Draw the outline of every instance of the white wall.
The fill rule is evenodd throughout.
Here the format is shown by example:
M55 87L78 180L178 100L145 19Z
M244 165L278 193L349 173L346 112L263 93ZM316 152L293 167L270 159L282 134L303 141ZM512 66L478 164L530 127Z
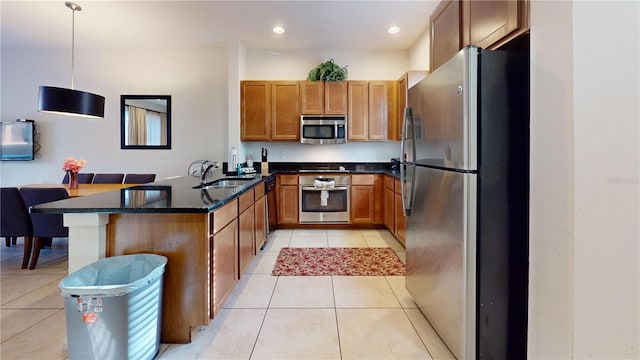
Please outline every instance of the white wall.
M531 359L589 358L600 359L640 359L639 302L639 193L638 189L639 149L638 131L639 107L639 2L582 1L576 2L556 2L532 1L531 5L532 35L531 201L529 355Z
M13 121L18 118L36 119L42 148L36 160L24 162L0 162L0 182L2 186L12 186L30 183L59 183L64 175L61 168L64 157L72 156L89 160L84 172L154 172L158 178L185 174L190 161L203 158L224 159L227 134L219 129L225 128L227 109L227 47L222 43L199 49L180 49L129 51L111 49L84 51L76 48L75 88L106 96L105 119L96 120L37 113L38 87L42 85L70 87L70 49L8 49L3 47L1 53L1 121ZM172 150L120 150L120 98L122 94L172 95Z
M247 70L245 80L305 80L310 70L319 64L332 58L339 66L347 66L349 80L396 80L408 69L408 53L404 51L354 51L334 50L278 51L276 55L267 50L247 50ZM246 160L246 155L251 155L254 160L260 160L261 148L266 147L269 151L269 162L294 162L298 161L323 162L388 162L393 157L399 157L399 142L393 141L385 142L354 142L338 145L307 145L291 142L244 142L243 151L240 155L242 161Z

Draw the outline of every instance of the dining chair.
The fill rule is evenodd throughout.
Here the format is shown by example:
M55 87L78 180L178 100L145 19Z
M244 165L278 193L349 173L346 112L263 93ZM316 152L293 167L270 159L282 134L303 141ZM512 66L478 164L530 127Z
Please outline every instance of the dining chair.
M124 180L124 184L140 184L147 183L155 181L156 174L128 174L130 173L126 174Z
M124 174L120 173L96 173L94 176L92 184L115 184L122 183L124 178Z
M33 227L33 235L34 243L29 265L29 269L34 269L37 263L40 252L47 240L57 237L68 237L68 228L63 225L63 214L34 213L30 213L31 220ZM20 189L20 193L27 207L54 201L68 199L69 197L67 190L63 188L44 188L26 187Z
M0 237L5 237L6 241L6 247L10 246L10 242L18 237L24 237L24 249L22 265L22 269L26 268L29 261L31 250L33 231L33 227L28 209L22 197L18 188L14 187L2 187L0 194Z
M79 173L78 176L78 183L81 184L91 184L93 180L94 176L94 173ZM63 178L61 183L64 184L68 184L69 182L69 176L70 175L66 174Z

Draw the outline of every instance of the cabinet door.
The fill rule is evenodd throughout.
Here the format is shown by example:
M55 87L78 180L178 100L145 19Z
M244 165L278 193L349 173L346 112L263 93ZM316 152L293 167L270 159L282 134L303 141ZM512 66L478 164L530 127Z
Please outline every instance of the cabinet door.
M368 112L369 116L368 127L369 127L368 140L391 140L395 131L396 95L397 91L393 81L369 81L369 108Z
M391 233L395 233L395 194L394 190L389 188L385 187L384 192L384 223L387 228Z
M278 224L298 224L299 220L299 215L298 211L299 205L299 186L284 185L279 187L278 206Z
M243 81L241 84L241 140L249 141L270 140L271 136L271 88L269 82L265 81Z
M351 185L351 200L350 211L351 223L356 224L372 224L374 221L374 186L358 185Z
M487 48L521 27L522 24L519 7L523 5L521 0L502 0L498 1L463 1L463 14L464 18L463 25L464 44Z
M325 82L324 94L325 98L324 105L324 114L334 114L343 115L347 113L347 84L344 80L340 82Z
M460 49L462 44L461 40L460 11L460 4L458 0L442 0L431 17L431 40L430 67L432 71L449 60Z
M325 84L321 81L300 81L301 101L301 114L323 114L324 112Z
M255 254L254 229L254 207L253 202L246 210L239 215L239 229L238 240L239 246L238 250L239 252L238 256L239 260L239 276L241 277L252 260Z
M399 242L404 246L406 237L406 220L403 213L402 197L400 193L395 193L395 222L396 228L394 233Z
M368 140L369 128L368 130L369 106L369 99L368 82L364 81L348 81L348 111L347 115L348 119L348 140Z
M406 73L397 81L397 102L396 125L395 132L392 139L400 141L402 134L402 128L404 117L404 111L407 104L408 84L408 73Z
M256 253L261 249L264 244L266 240L267 231L266 218L266 197L262 196L255 202L254 215L255 213L254 222L254 238L255 244L254 248Z
M272 109L271 140L299 140L300 121L299 90L299 81L276 81L272 83Z
M222 307L225 301L233 289L238 279L238 222L236 217L229 224L213 236L212 253L212 263L210 276L212 282L210 298L212 302L211 309L213 309L213 317L217 314Z

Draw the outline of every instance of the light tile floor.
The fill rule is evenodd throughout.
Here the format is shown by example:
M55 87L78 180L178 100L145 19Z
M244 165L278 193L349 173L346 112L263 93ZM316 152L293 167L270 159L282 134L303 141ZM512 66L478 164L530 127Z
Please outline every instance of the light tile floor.
M158 359L410 359L454 359L414 303L404 286L404 276L367 276L359 277L337 276L299 277L292 276L274 277L271 272L279 251L283 247L391 247L404 262L405 255L404 249L387 230L277 230L271 234L265 247L255 258L218 315L207 327L203 327L191 344L162 344ZM67 258L66 239L55 239L53 248L43 249L37 268L33 270L21 270L22 240L18 239L18 247L1 248L0 293L0 320L1 330L0 359L67 359L64 303L56 284L66 276Z

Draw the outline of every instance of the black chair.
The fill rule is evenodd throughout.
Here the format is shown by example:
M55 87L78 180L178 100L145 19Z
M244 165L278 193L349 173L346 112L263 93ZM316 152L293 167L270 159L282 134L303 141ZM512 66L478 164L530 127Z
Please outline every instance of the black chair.
M121 174L114 173L104 174L96 173L94 176L92 184L115 184L122 183L124 178L124 174L119 173Z
M94 173L79 173L78 176L78 183L81 184L91 184L93 180L94 176ZM61 183L64 184L68 184L69 182L69 176L70 175L66 174L63 178Z
M27 268L31 251L33 231L33 227L28 209L17 187L2 187L0 194L0 237L5 237L6 241L6 246L10 246L11 241L15 241L19 237L24 237L24 249L22 265L22 269Z
M41 249L44 247L45 242L56 237L68 237L68 228L64 227L62 214L31 213L30 215L33 228L33 237L35 241L32 252L29 269L34 269L37 263ZM40 204L69 198L67 190L63 188L34 188L29 187L19 189L26 205L29 207Z
M140 184L147 183L155 181L156 174L128 174L130 173L126 174L124 180L124 184Z

